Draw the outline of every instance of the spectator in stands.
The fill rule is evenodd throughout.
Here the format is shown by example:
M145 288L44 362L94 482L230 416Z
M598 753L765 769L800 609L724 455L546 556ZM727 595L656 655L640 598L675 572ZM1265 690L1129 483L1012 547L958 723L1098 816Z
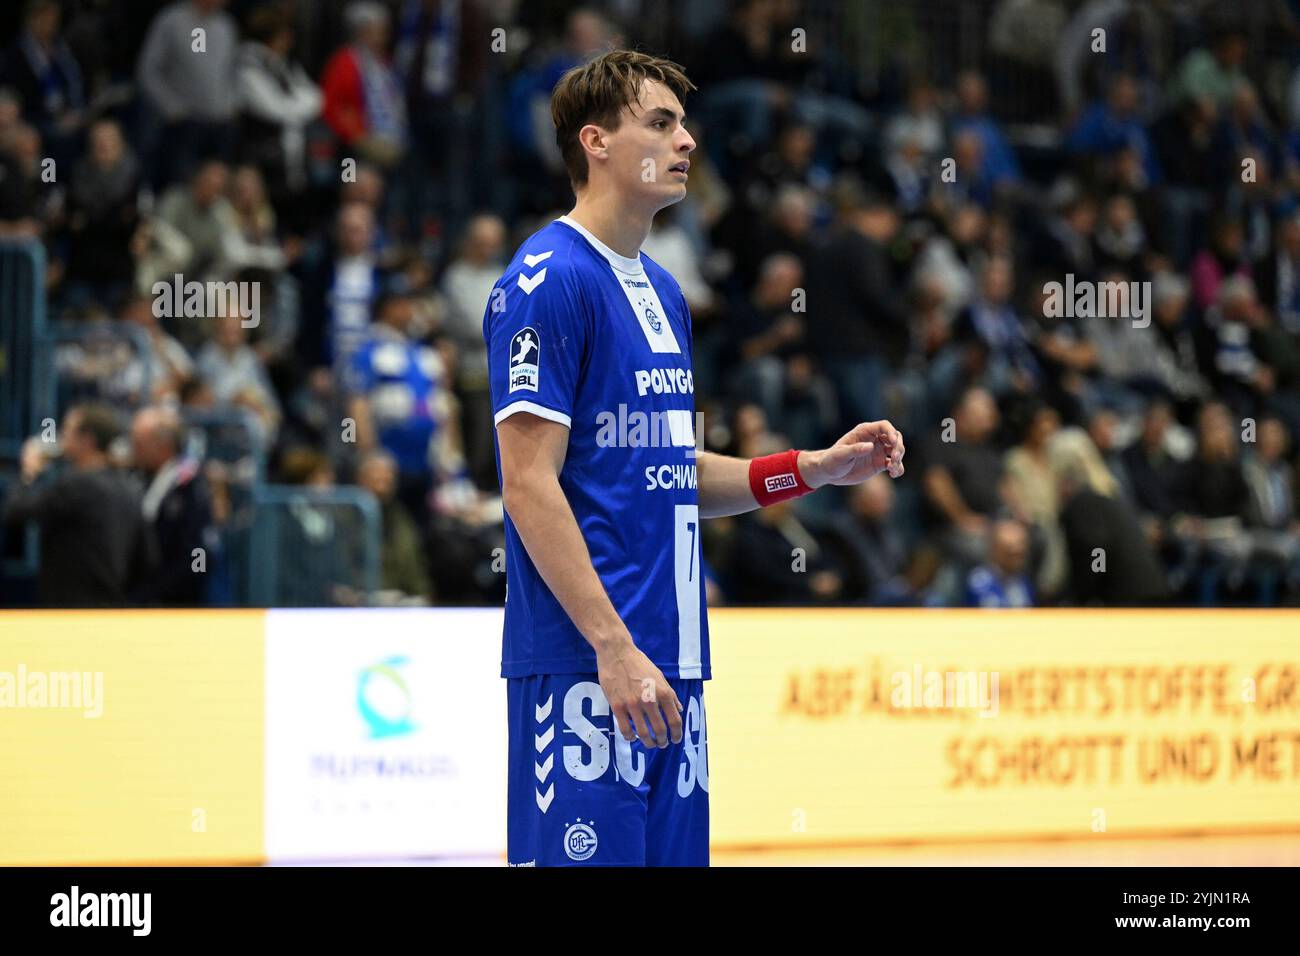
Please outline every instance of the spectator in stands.
M141 508L141 492L130 477L110 465L110 448L120 433L116 413L109 407L79 404L66 413L60 433L59 450L68 467L53 480L40 481L49 464L52 444L34 436L23 445L20 460L20 480L14 484L5 505L4 522L8 528L35 521L40 531L40 562L37 585L38 601L46 607L126 607L134 588L153 574L153 545Z
M988 175L996 183L1014 184L1021 180L1021 172L1018 160L999 123L988 113L988 92L984 77L978 71L966 70L958 75L956 89L958 107L950 126L950 136L955 137L964 133L973 133L978 140Z
M1137 361L1139 373L1156 392L1174 403L1188 407L1206 397L1208 386L1198 364L1196 338L1186 318L1190 299L1190 283L1180 275L1161 271L1152 281L1151 306L1153 314L1152 335L1140 351Z
M43 220L48 205L42 201L39 179L40 142L39 135L32 126L18 122L11 125L0 140L0 209L0 237L36 238L43 234L45 227Z
M770 139L772 112L789 103L789 92L780 84L782 69L774 49L774 5L762 0L743 0L732 5L728 21L719 25L698 45L690 64L690 74L700 89L699 104L692 108L704 115L706 127L717 130L716 145L711 149L715 160L726 165L728 152L738 158Z
M908 577L908 541L903 532L895 506L896 493L893 484L880 475L851 488L849 493L848 510L849 521L840 536L851 557L843 594L844 598L878 606L909 605L916 601L915 589Z
M731 442L728 451L733 453L738 457L755 457L761 454L759 449L775 442L776 437L770 430L766 414L759 405L750 401L743 401L735 407L731 420L731 427L729 431Z
M1272 393L1277 384L1277 371L1265 362L1257 347L1266 341L1252 336L1252 329L1264 327L1263 310L1257 300L1251 279L1235 274L1219 285L1215 305L1205 314L1204 323L1207 333L1207 347L1215 393L1241 416L1252 414L1262 396Z
M1215 134L1214 149L1216 170L1226 178L1232 177L1240 180L1243 158L1250 157L1256 160L1256 177L1262 173L1260 166L1272 163L1276 154L1273 133L1263 112L1258 95L1250 82L1243 80L1234 90L1230 98L1224 105Z
M156 144L157 151L155 185L162 186L178 180L204 158L214 157L230 161L238 130L235 121L239 103L235 71L238 37L236 23L223 9L227 0L178 0L159 12L151 24L138 59L137 79L142 93L164 124ZM195 30L202 30L203 51L196 50Z
M1121 73L1112 77L1104 100L1091 105L1067 135L1065 146L1069 152L1084 158L1106 158L1127 150L1136 151L1147 183L1159 181L1160 174L1155 151L1139 111L1138 86L1131 75Z
M987 46L991 87L995 102L1008 101L1005 109L1015 121L1042 121L1054 116L1058 109L1058 93L1055 73L1070 62L1064 36L1068 15L1066 5L1050 0L1000 0L989 12Z
M223 162L213 159L204 162L194 170L188 183L174 185L161 198L155 216L155 229L168 228L184 240L186 253L179 265L185 281L224 280L226 271L235 265L235 253L240 244L238 221L225 195L229 182L229 169ZM170 275L150 277L149 286L156 278L171 279Z
M72 168L69 185L67 229L70 240L67 279L70 286L81 286L82 295L76 299L118 300L128 291L134 277L135 265L130 246L139 226L137 203L140 172L134 153L126 146L120 125L111 120L99 120L90 127L88 155Z
M148 379L152 399L156 401L174 400L179 394L182 384L194 374L194 363L186 349L173 337L164 331L158 317L154 313L152 300L141 295L128 299L121 312L121 320L141 330L146 339L146 350L139 360L145 365L141 377Z
M818 194L807 187L795 184L786 184L778 189L770 206L747 234L742 242L735 244L734 284L738 288L751 288L757 280L761 263L774 253L786 253L796 256L802 264L808 262L813 235L813 227L819 204ZM694 298L687 296L694 319L698 302L704 295L703 290L696 290ZM679 206L667 207L676 210Z
M442 356L432 347L412 341L407 331L414 314L411 298L400 294L388 294L375 305L375 321L353 357L346 383L349 415L356 423L357 447L364 452L381 447L393 456L399 469L398 497L418 521L427 516L430 485L464 477L464 463L460 451L456 409Z
M330 494L336 486L334 469L327 456L313 448L292 446L281 456L277 469L283 483L298 487L291 504L275 523L276 540L273 545L280 553L280 561L270 569L273 575L268 588L276 605L316 607L349 606L368 603L370 597L363 592L361 571L366 551L365 527L359 510L348 504L340 505Z
M431 604L434 595L424 556L422 539L418 526L396 496L398 484L398 466L392 455L382 450L372 450L362 457L357 474L357 484L372 493L379 503L381 511L382 548L381 555L381 589L394 593L394 598L386 603Z
M1032 525L1036 539L1036 593L1049 597L1055 596L1063 588L1068 570L1064 538L1059 522L1059 505L1056 486L1051 472L1049 456L1050 443L1060 429L1060 416L1053 407L1042 403L1036 403L1029 408L1020 444L1010 449L1004 459L1008 498L1020 519Z
M463 410L462 425L470 471L481 488L495 485L495 458L492 445L491 402L488 387L486 348L483 329L491 292L502 272L506 233L504 223L496 215L483 213L470 220L459 254L448 267L442 279L442 292L447 301L446 332L456 344L458 352L458 383Z
M268 200L262 175L255 166L246 165L235 168L229 184L228 199L238 229L227 255L232 268L254 267L275 271L283 269L287 263L287 256L277 237L277 219L275 209Z
M304 264L300 282L303 293L303 321L299 333L299 355L309 368L347 369L354 353L366 336L371 319L371 307L384 290L386 272L380 265L373 248L375 222L372 208L353 201L341 206L337 215L333 246L319 259Z
M483 111L477 107L487 86L489 46L481 41L490 29L481 0L463 0L455 5L435 0L403 0L394 52L394 61L405 92L415 148L415 168L407 172L420 185L410 211L422 220L436 216L445 234L458 235L474 202L487 200L481 177L473 175L473 165L482 145ZM446 182L462 183L466 188L446 189Z
M60 34L61 7L57 0L32 0L26 6L24 29L15 43L0 56L0 86L12 87L21 101L24 119L36 127L58 163L70 162L78 149L78 136L85 119L86 96L80 67L71 49Z
M967 203L948 207L944 212L943 229L927 238L913 265L913 272L918 288L930 286L949 320L973 300L976 289L976 276L987 254L982 243L987 236L988 218L978 205Z
M1203 406L1198 418L1198 445L1196 457L1182 466L1175 484L1174 495L1178 511L1171 523L1172 531L1195 553L1198 574L1197 597L1202 606L1213 606L1220 601L1219 585L1226 581L1229 591L1235 591L1244 581L1250 550L1250 539L1243 533L1250 506L1250 495L1238 453L1238 444L1230 411L1222 402L1212 401Z
M1160 603L1166 596L1164 573L1145 537L1136 514L1117 496L1115 483L1085 432L1070 428L1055 436L1049 455L1061 505L1061 524L1065 535L1070 566L1070 602L1076 605L1125 606Z
M581 5L567 14L562 45L557 49L543 47L533 63L526 58L511 82L505 120L513 147L512 178L518 191L516 202L523 211L537 214L569 202L571 194L560 151L556 143L550 116L550 95L556 83L566 71L619 44L619 37L610 21L601 12Z
M1280 219L1275 232L1275 243L1271 254L1257 266L1259 293L1262 302L1275 312L1280 326L1291 335L1300 335L1300 211L1294 211Z
M1098 254L1098 264L1104 270L1115 270L1136 277L1145 271L1145 257L1148 251L1148 244L1146 231L1132 196L1124 193L1115 193L1105 200L1095 238Z
M13 88L6 86L0 86L0 137L2 137L18 125L22 120L22 104L17 93Z
M1236 274L1250 277L1249 265L1245 257L1243 228L1240 222L1221 214L1213 228L1213 244L1199 251L1191 263L1191 280L1193 285L1194 303L1198 309L1205 310L1214 305L1219 298L1220 286L1229 276Z
M235 64L240 106L240 145L242 161L254 164L261 172L273 205L279 206L295 229L304 228L308 210L301 207L308 184L307 167L307 129L321 114L322 94L301 65L289 57L295 43L290 6L276 3L257 8L249 16L248 30L249 40L241 45Z
M1012 519L1003 519L994 523L990 535L987 561L973 568L967 575L965 606L985 608L1026 608L1035 604L1033 583L1025 571L1029 555L1029 534L1024 525Z
M883 390L888 369L901 363L908 345L907 307L894 290L898 287L888 249L900 226L898 212L886 198L846 181L839 192L840 222L823 245L809 254L806 295L811 309L807 327L809 346L835 385L841 416L847 420L876 420L884 417Z
M1009 180L998 178L998 172L985 154L983 140L975 129L964 129L953 134L951 151L954 167L952 177L947 180L941 179L935 189L941 201L949 205L969 203L989 211L1009 185Z
M197 375L211 389L213 406L219 409L244 409L251 412L257 445L265 451L274 440L281 416L280 405L257 353L247 342L247 332L237 311L228 308L224 314L217 317L213 336L199 352L196 364Z
M1176 536L1167 534L1168 524L1177 510L1177 483L1181 475L1182 459L1172 454L1171 447L1177 443L1169 438L1174 415L1169 401L1156 399L1149 405L1144 417L1139 438L1123 451L1121 456L1133 496L1131 502L1141 521L1147 539L1160 553L1167 563L1179 565L1185 570L1190 560L1189 551Z
M786 501L741 516L737 519L731 570L732 587L728 593L729 598L745 604L802 604L835 603L843 596L843 578L834 561L835 555L824 536L814 532L800 518L791 502Z
M1095 199L1070 180L1063 180L1054 187L1050 198L1054 210L1047 220L1045 231L1033 254L1033 260L1039 273L1051 276L1059 281L1072 272L1077 279L1092 279L1095 262L1093 239L1098 217Z
M1084 335L1096 350L1095 376L1089 384L1089 406L1093 411L1101 404L1125 414L1138 414L1143 406L1143 393L1140 389L1145 357L1153 337L1148 324L1151 318L1149 311L1144 317L1138 314L1138 300L1131 297L1131 276L1123 272L1107 270L1099 274L1097 306L1082 322ZM1141 308L1150 310L1151 304L1143 295ZM1106 288L1120 290L1113 297Z
M1275 603L1276 578L1284 575L1287 592L1294 595L1300 591L1300 518L1296 517L1295 472L1287 458L1290 439L1286 426L1280 418L1268 417L1259 421L1256 447L1245 459L1242 470L1251 496L1247 519L1255 546L1254 559L1262 565L1268 591L1260 596L1259 603L1268 607Z
M1257 391L1257 401L1254 409L1257 413L1266 410L1282 418L1289 430L1300 431L1300 339L1280 328L1272 311L1256 302L1254 307L1246 312L1250 349L1267 372Z
M1203 98L1218 106L1226 104L1245 77L1243 66L1248 50L1247 36L1238 28L1227 26L1211 33L1213 45L1211 50L1202 47L1189 52L1180 64L1169 87L1169 98L1175 102L1182 102L1188 99Z
M216 560L211 496L199 462L184 453L184 431L179 415L169 406L148 406L135 414L130 433L134 464L148 481L141 509L157 544L157 571L135 589L135 599L145 606L186 607L204 605L208 562Z
M375 2L352 2L344 11L351 42L337 50L326 64L321 79L324 119L337 137L346 156L363 158L385 169L392 169L400 163L407 146L407 116L400 78L387 60L386 49L390 31L389 14L382 4Z
M785 405L786 361L801 348L805 330L803 319L792 311L794 293L803 283L803 266L796 257L785 254L770 256L762 265L757 284L746 301L732 312L731 335L738 352L734 386L737 393L752 396L763 408L769 420L778 420Z
M1214 129L1217 115L1214 101L1207 97L1193 97L1169 109L1154 125L1152 134L1164 180L1158 202L1164 224L1160 232L1163 247L1179 268L1185 267L1195 250L1191 240L1203 231L1204 223L1210 212L1213 194L1222 180L1214 160Z
M817 191L825 188L828 178L827 172L816 160L817 141L815 132L811 126L790 121L782 127L771 147L747 163L737 182L735 198L717 229L717 239L744 252L745 244L759 232L761 223L769 217L775 198L783 188L793 186ZM749 263L741 261L742 268Z
M396 237L390 235L384 224L383 219L387 193L385 174L372 164L362 162L357 164L354 178L343 183L339 191L338 209L356 203L368 208L374 222L371 243L372 251L379 257L379 261L387 266L391 264L394 255L400 253Z
M930 200L931 188L930 166L924 150L925 137L920 128L908 125L893 133L893 142L884 159L884 170L898 199L898 206L903 215L914 216Z
M975 387L965 390L952 411L951 429L945 426L945 434L931 443L924 460L928 463L922 474L922 483L926 500L936 520L943 550L961 562L972 563L984 557L992 521L1004 509L1003 465L1001 455L992 442L999 423L998 411L992 395L986 389Z
M957 318L953 335L957 342L975 346L985 355L983 382L994 394L1000 396L1014 391L1023 394L1031 393L1041 381L1042 371L1028 338L1024 326L1013 305L1013 275L1011 261L998 256L989 258L981 270L977 294L969 307Z
M1088 417L1085 426L1088 436L1093 443L1099 457L1114 481L1116 495L1130 502L1134 500L1134 494L1122 454L1125 442L1123 435L1129 434L1129 425L1135 423L1136 419L1123 419L1111 408L1103 406L1092 411Z

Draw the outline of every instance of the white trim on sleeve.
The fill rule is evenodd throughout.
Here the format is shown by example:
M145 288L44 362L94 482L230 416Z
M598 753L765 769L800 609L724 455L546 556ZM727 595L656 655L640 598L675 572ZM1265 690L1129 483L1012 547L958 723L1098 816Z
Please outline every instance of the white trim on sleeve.
M527 412L547 420L559 423L571 429L571 420L570 416L530 401L516 401L506 406L496 413L494 417L494 426L499 424L505 419L518 412Z

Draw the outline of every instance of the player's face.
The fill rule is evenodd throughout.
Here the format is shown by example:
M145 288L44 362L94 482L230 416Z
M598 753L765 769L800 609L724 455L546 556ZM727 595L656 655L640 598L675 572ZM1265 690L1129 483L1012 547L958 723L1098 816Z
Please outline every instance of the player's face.
M639 102L624 107L619 128L607 136L609 169L615 183L643 199L656 210L685 199L690 153L695 149L696 143L683 126L685 117L683 107L671 90L656 81L645 81Z

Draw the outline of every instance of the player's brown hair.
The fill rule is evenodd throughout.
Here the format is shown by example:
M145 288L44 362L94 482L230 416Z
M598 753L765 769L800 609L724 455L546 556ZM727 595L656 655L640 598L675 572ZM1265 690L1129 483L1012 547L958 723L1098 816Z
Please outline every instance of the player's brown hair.
M552 94L551 111L556 131L556 140L574 189L585 186L588 178L588 164L577 134L585 124L595 124L612 131L619 128L622 108L638 100L642 84L646 79L664 83L683 103L688 91L696 89L680 65L669 60L630 50L613 50L570 70L559 80Z

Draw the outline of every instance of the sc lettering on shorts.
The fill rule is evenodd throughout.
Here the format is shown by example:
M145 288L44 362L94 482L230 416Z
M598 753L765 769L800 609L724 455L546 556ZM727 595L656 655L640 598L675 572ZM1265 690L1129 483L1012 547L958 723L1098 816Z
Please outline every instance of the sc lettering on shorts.
M563 704L563 716L567 732L579 741L563 747L563 762L566 772L576 781L589 782L601 778L610 768L610 737L613 739L615 775L632 786L639 786L645 778L647 754L643 750L633 753L632 744L616 731L606 697L597 682L586 681L575 683L566 693ZM698 787L708 793L707 738L705 711L701 699L693 696L687 699L682 746L682 761L677 774L677 794L685 799ZM606 727L599 726L590 718L608 718Z

